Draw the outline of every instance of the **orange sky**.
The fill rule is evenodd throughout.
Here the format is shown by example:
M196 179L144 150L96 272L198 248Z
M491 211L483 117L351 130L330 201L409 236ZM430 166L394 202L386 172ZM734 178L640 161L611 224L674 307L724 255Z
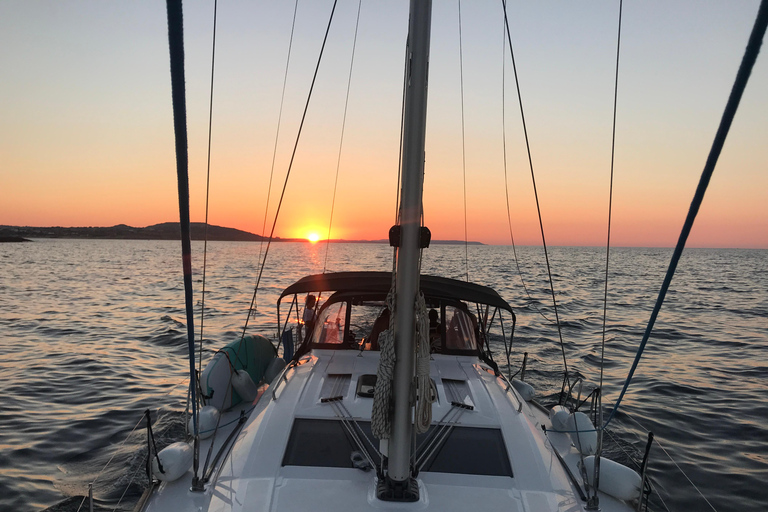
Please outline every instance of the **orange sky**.
M141 226L178 219L165 12L157 1L126 5L91 2L46 3L13 1L0 3L0 66L4 70L0 98L0 225L108 226L120 223ZM612 242L620 246L671 246L676 240L702 169L756 12L756 0L732 5L674 5L656 2L625 6L617 134ZM546 2L510 7L513 37L547 242L551 245L604 245L607 220L616 6L566 6ZM219 9L209 222L261 233L293 6L228 2ZM331 237L363 240L385 238L394 219L403 57L407 1L363 4ZM465 119L468 239L508 245L501 127L502 31L497 2L468 2L463 8ZM690 247L768 247L768 97L768 62L763 55L754 72L690 240ZM341 3L334 25L277 226L278 237L304 237L311 231L327 234L357 2ZM464 239L459 65L455 2L435 1L425 182L425 218L436 239ZM212 5L185 5L192 219L204 220ZM300 3L274 175L269 226L284 178L325 23L331 2ZM506 90L507 168L515 243L541 243L516 98L507 60Z

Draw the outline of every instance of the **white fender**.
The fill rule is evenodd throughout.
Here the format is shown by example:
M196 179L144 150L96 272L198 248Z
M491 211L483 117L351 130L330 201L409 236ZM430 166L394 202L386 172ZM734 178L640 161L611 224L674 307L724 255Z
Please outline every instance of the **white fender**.
M191 468L193 460L193 449L189 444L182 442L177 442L168 446L159 452L158 456L152 458L152 471L154 476L162 481L175 481L187 472ZM164 471L161 472L158 465L158 457Z
M552 426L555 431L568 431L568 420L570 416L569 411L565 407L560 405L557 405L552 407L549 414L550 419L552 423Z
M598 437L594 426L589 418L586 414L578 411L569 416L566 429L571 437L574 445L584 455L589 455L594 454L597 448L597 441Z
M236 370L232 377L232 385L244 402L253 402L258 395L258 388L251 378L247 371L243 370Z
M628 501L639 499L642 482L640 475L630 468L611 460L605 458L601 458L600 465L599 490L616 498L621 500ZM590 456L584 459L584 464L589 483L593 486L594 474L594 456Z
M220 413L216 407L208 405L201 408L201 409L198 413L198 421L200 438L205 439L213 435L219 419ZM193 417L190 416L188 424L189 433L194 433Z
M512 379L512 385L525 401L531 401L535 395L535 391L533 387L529 384L525 382L518 379Z
M270 364L265 372L264 378L265 382L270 383L280 374L285 367L287 363L281 358L274 358L270 363Z

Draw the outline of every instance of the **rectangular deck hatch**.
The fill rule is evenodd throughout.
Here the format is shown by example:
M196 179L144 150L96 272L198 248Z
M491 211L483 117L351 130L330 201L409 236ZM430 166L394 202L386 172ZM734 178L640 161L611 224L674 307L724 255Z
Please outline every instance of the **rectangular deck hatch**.
M493 476L513 476L502 434L500 429L455 426L441 448L428 457L422 471ZM340 420L296 418L294 422L282 462L282 466L330 467L353 468L352 455L359 450L344 428ZM439 427L433 425L428 433L417 436L417 453L427 445L432 430ZM378 442L371 433L370 422L358 422L366 437L378 447ZM371 456L375 464L381 464L378 457L371 449Z

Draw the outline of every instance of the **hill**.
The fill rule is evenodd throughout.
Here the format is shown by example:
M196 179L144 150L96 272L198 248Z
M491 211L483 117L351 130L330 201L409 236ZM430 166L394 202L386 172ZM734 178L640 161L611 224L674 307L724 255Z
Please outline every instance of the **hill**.
M180 230L178 222L168 222L145 227L134 227L121 224L110 227L32 227L0 226L0 237L49 238L102 239L168 240L180 240ZM232 228L208 225L208 240L215 241L259 241L266 240L266 238L252 233ZM191 236L193 240L205 240L205 223L191 223ZM284 239L277 239L274 241L287 241Z
M180 230L178 222L167 222L145 227L134 227L123 224L116 225L111 227L25 227L0 225L0 241L17 241L21 238L27 238L108 239L143 240L180 240ZM266 237L237 229L212 225L208 225L206 238L210 241L267 241ZM205 240L205 223L191 223L191 234L192 240ZM388 243L388 239L372 240L350 240L332 239L330 243ZM434 245L448 244L463 245L465 241L451 240L431 240ZM286 238L274 238L273 242L306 242L306 239ZM482 243L469 241L468 245L483 245Z

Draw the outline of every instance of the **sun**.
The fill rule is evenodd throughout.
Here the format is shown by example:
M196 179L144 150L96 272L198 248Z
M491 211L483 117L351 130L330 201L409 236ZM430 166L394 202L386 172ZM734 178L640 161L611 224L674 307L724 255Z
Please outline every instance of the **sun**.
M320 236L317 232L312 232L307 235L307 240L312 243L316 243L320 240Z

